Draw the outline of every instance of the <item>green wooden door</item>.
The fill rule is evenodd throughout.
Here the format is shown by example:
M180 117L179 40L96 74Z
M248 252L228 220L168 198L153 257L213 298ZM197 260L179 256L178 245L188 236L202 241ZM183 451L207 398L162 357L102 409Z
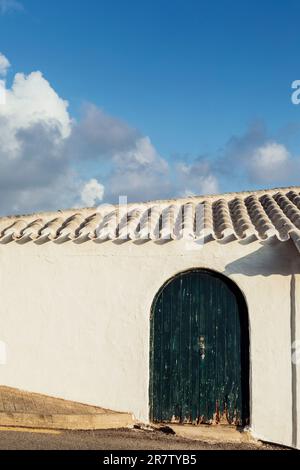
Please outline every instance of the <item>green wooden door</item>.
M242 295L234 283L224 277L201 269L182 273L171 280L163 287L156 297L151 314L150 363L150 419L155 422L181 422L204 423L226 422L234 424L247 424L249 415L249 342L247 309Z

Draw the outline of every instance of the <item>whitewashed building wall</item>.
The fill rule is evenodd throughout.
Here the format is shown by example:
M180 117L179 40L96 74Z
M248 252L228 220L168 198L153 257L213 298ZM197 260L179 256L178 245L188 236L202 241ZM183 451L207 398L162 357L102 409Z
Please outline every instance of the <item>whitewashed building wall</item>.
M213 242L187 250L185 241L175 241L159 244L148 242L141 244L130 242L119 244L110 241L102 243L92 242L77 244L71 241L62 244L48 243L41 245L12 243L0 246L0 340L6 345L6 363L0 365L1 383L7 385L121 411L132 411L137 419L147 422L149 414L148 392L149 378L149 319L152 301L164 282L179 272L187 269L206 267L220 272L234 280L244 294L248 306L250 326L250 360L251 428L254 435L262 439L299 448L300 422L297 412L300 408L300 379L299 366L293 367L291 360L291 341L294 334L299 340L300 318L300 259L293 242L253 243L244 246L237 242L223 244ZM296 324L296 332L290 330Z

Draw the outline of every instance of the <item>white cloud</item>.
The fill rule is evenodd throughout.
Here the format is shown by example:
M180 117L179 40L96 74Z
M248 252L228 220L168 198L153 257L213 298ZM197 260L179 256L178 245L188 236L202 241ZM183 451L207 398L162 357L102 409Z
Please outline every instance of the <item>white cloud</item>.
M168 181L168 164L160 156L147 136L141 136L138 131L120 120L108 115L93 105L86 105L81 119L77 122L72 119L68 111L68 103L58 95L47 80L37 71L26 75L19 73L15 76L12 85L5 93L6 99L5 104L0 107L0 211L7 213L54 209L82 204L91 206L102 200L104 194L103 177L97 173L106 168L105 188L108 200L117 200L120 194L128 195L129 199L143 199L167 195L170 188ZM82 169L90 178L87 182L83 182L78 173Z
M0 80L0 106L1 106L5 105L6 97L6 92L5 81L1 79Z
M132 148L139 136L138 131L130 127L128 124L117 118L107 114L101 109L92 104L88 103L83 106L83 112L79 121L74 123L72 135L69 143L68 150L74 157L81 158L84 153L87 159L92 160L103 160L119 152L123 152Z
M11 88L5 89L5 75L10 65L6 57L0 53L0 98L0 212L10 213L54 209L79 205L93 206L104 198L108 202L116 202L119 195L127 195L129 201L156 199L187 195L220 193L220 184L230 191L235 190L235 183L246 185L264 181L270 184L298 184L300 159L290 154L286 146L269 137L262 123L256 123L242 135L232 137L215 159L201 157L191 159L187 157L167 161L161 156L149 137L142 134L136 129L120 119L109 115L103 110L92 104L85 104L81 117L76 122L69 114L67 101L61 98L39 71L28 74L16 73ZM18 2L0 0L0 12L6 12ZM86 176L80 177L81 172Z
M210 162L206 159L200 157L189 163L182 161L176 165L176 178L179 194L183 196L190 196L202 194L215 194L219 192L219 184L217 176L215 174Z
M184 188L197 194L217 192L218 182L208 162L200 159L190 164L183 163L176 168L161 157L148 136L141 135L137 130L121 120L107 114L102 110L91 104L86 104L83 109L83 114L77 122L69 114L67 101L61 98L40 72L36 71L26 75L19 73L15 75L12 85L5 93L5 104L0 107L0 211L6 213L53 209L83 205L93 206L104 198L109 202L117 202L119 195L127 195L129 201L157 199L181 195ZM87 177L85 182L79 175L82 170Z
M83 114L80 120L73 125L72 133L67 142L66 153L80 165L84 163L85 170L90 165L93 169L93 175L103 182L104 175L95 173L95 164L99 168L99 172L105 168L105 196L107 200L117 202L119 195L127 195L129 200L143 200L151 198L158 198L164 195L169 195L168 166L166 162L158 153L148 136L142 136L137 130L118 118L108 115L102 110L91 104L86 104L83 109Z
M5 55L3 55L0 51L0 76L5 76L10 66L10 62L8 60Z
M211 174L207 176L198 177L197 185L194 185L192 190L190 187L186 187L183 191L178 191L179 195L184 197L204 195L218 194L219 192L219 183L218 179L215 175Z
M27 176L26 162L20 169L19 174L17 170L11 180L11 183L6 186L2 185L0 180L0 195L1 201L0 208L2 213L9 215L13 213L23 214L35 211L64 209L77 206L78 194L78 187L80 187L80 182L72 170L65 165L56 167L57 171L53 171L47 176L47 168L37 163L35 176L30 180ZM26 170L26 175L22 179L22 171Z
M291 155L285 146L274 141L268 141L263 145L253 149L253 150L249 157L248 166L249 175L252 179L272 183L277 183L282 184L283 181L291 179L296 161L293 160Z
M240 136L232 136L228 142L217 163L215 170L220 177L229 182L233 186L238 181L243 183L244 187L249 187L254 184L281 185L279 186L298 184L297 177L299 173L300 159L296 156L291 154L284 144L269 136L265 127L261 122L257 122L248 129L245 133ZM227 189L232 191L232 188Z
M269 141L264 144L254 149L249 159L248 164L249 174L252 179L256 181L263 181L274 184L278 183L287 182L283 184L289 184L289 181L295 171L297 174L297 160L293 160L292 156L288 150L284 145L274 141Z
M107 184L108 190L108 194L114 199L119 195L127 195L129 200L144 200L166 197L170 194L170 187L168 163L160 156L152 144L150 138L146 137L138 137L132 146L130 150L121 151L113 154L112 158L113 166L112 171L109 176Z
M117 166L129 168L133 169L149 167L151 165L152 169L155 170L163 171L167 169L167 165L166 160L162 159L152 144L150 138L148 136L137 138L132 147L128 150L117 152L113 154L113 159Z
M56 209L66 205L72 205L75 198L78 194L79 180L70 163L70 159L64 156L64 146L72 131L72 121L69 115L67 102L59 97L47 80L45 80L40 72L33 72L27 76L23 74L17 74L14 78L11 88L5 90L5 99L0 106L0 212L8 214L14 212L25 212L43 209Z
M15 11L22 11L24 8L21 2L20 2L16 0L0 0L0 14L4 14Z
M0 146L3 152L7 152L10 158L15 158L21 150L18 135L18 131L28 129L33 126L39 124L53 130L53 137L56 141L67 138L71 132L71 120L67 110L68 103L60 98L40 72L33 72L27 76L20 73L16 74L11 89L6 90L5 97L5 105L0 107L0 119L2 124L0 138Z
M104 194L104 186L100 183L94 178L92 178L86 183L82 189L81 194L81 200L84 205L90 207L94 206L95 204L100 202L103 198Z
M272 172L277 171L283 167L286 164L290 157L290 155L288 151L284 145L274 142L269 142L264 145L254 150L252 157L254 166L255 166L257 171L268 171Z
M199 183L201 190L201 194L217 194L219 191L219 184L218 180L216 176L212 174L210 174L200 180Z
M161 156L149 138L123 121L90 104L84 105L82 115L76 122L69 114L67 101L61 98L40 72L36 71L26 75L19 73L15 75L12 86L5 91L5 99L0 106L0 212L8 214L15 212L27 212L78 206L93 206L101 201L117 202L119 195L127 195L129 201L142 201L188 195L220 193L219 184L229 181L226 190L234 190L236 181L243 181L245 186L248 182L267 181L275 185L278 181L290 184L292 174L296 179L300 169L293 164L295 159L283 144L269 138L262 126L256 125L241 136L233 136L223 150L219 159L178 157L168 161ZM2 71L7 70L6 63L2 61ZM0 84L6 85L4 78Z

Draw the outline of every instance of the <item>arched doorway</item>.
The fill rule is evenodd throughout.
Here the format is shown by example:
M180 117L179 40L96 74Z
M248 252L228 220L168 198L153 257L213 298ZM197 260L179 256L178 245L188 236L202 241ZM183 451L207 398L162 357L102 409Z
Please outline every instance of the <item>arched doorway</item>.
M237 425L244 425L249 423L249 335L247 307L243 295L234 282L219 273L202 269L194 269L179 274L170 280L160 289L153 302L151 314L150 353L150 419L154 422L170 422L213 423L224 422Z

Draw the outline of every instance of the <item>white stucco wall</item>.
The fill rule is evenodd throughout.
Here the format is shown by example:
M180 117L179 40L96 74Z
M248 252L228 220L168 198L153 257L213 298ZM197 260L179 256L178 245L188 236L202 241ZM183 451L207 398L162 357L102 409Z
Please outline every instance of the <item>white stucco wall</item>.
M202 248L192 249L183 241L174 241L163 244L126 242L122 244L89 242L77 244L70 241L60 244L51 242L41 245L33 243L0 245L0 340L6 345L6 362L0 364L1 384L123 411L132 411L138 420L148 421L149 347L149 318L151 305L156 293L165 281L179 272L190 268L204 267L216 270L232 278L244 293L248 305L250 325L251 392L251 428L254 434L261 439L291 446L300 446L300 430L299 419L295 414L300 413L300 372L296 378L296 397L292 395L293 382L291 360L291 278L295 272L296 296L297 338L300 339L300 258L291 242L262 244L255 242L245 245L234 241L223 245L212 241Z

